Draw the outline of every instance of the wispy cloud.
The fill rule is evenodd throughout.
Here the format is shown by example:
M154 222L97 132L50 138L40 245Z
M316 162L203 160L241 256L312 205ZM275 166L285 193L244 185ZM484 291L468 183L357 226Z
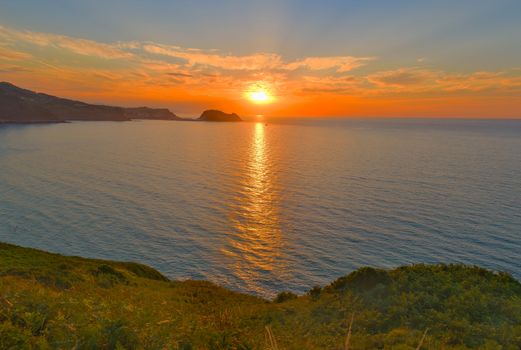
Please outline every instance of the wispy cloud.
M343 73L348 72L356 68L366 65L367 63L376 59L375 57L364 57L342 56L333 56L331 57L309 57L286 64L284 68L291 70L294 70L300 68L306 68L312 70L318 70L335 69L339 73Z
M212 52L207 52L196 49L185 49L175 46L169 46L154 44L146 44L142 46L143 50L149 53L181 59L186 61L187 66L193 67L198 65L207 66L229 70L251 70L274 69L278 68L283 64L280 56L276 54L266 53L261 53L243 56L225 55Z
M446 91L482 91L489 90L512 91L521 91L521 76L513 76L504 72L499 72L479 71L471 74L447 74L440 78L438 82Z
M16 43L23 42L39 46L43 46L59 48L68 50L80 55L92 56L110 59L115 58L123 58L131 56L131 53L122 50L118 48L118 45L115 45L100 43L90 40L76 38L60 35L48 33L42 33L30 31L22 31L0 26L0 38L6 40L11 43Z
M24 60L28 59L32 57L30 54L12 49L7 47L2 47L0 44L0 60L8 60L13 61Z
M401 68L394 70L382 71L371 74L367 77L368 81L379 87L406 88L411 87L419 87L430 84L437 79L440 73L425 69L421 69L413 67Z
M4 66L0 64L0 73L5 73L7 74L12 73L31 72L31 70L27 68L16 66Z
M460 91L475 92L489 90L498 90L507 91L521 88L521 77L513 70L509 73L502 71L495 72L489 71L481 71L470 73L450 73L439 70L433 70L414 67L385 71L381 71L368 75L367 80L380 89L380 92L397 91L407 91L411 92L430 91L438 91L453 92Z

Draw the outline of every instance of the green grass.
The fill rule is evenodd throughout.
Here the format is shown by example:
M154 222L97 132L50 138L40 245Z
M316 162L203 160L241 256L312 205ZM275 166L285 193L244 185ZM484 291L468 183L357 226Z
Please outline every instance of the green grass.
M314 287L307 295L297 296L291 293L282 293L272 301L230 291L208 282L196 281L169 281L157 271L144 265L64 256L0 243L0 349L239 349L272 349L274 339L278 349L343 349L352 315L355 315L348 349L416 349L424 333L429 328L421 349L521 349L521 284L508 274L492 272L478 267L458 265L413 265L390 270L362 268L323 287Z

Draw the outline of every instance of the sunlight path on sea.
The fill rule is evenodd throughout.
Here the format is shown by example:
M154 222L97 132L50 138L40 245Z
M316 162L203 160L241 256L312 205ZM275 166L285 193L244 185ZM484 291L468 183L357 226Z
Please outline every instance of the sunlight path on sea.
M230 260L230 270L248 289L263 292L263 278L274 278L283 268L280 258L283 250L283 241L280 223L279 193L275 181L275 168L273 162L270 158L271 153L267 146L265 125L257 122L251 130L251 140L249 146L243 174L235 174L240 180L240 186L234 202L239 204L229 212L229 218L235 230L228 235L228 245L221 250Z

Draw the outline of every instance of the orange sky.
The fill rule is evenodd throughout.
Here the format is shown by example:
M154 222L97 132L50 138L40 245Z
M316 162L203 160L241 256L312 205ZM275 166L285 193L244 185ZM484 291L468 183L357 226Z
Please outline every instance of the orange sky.
M182 116L196 116L206 108L216 108L246 116L261 114L272 116L368 116L514 118L521 118L521 69L517 67L459 72L438 68L426 58L420 58L407 65L393 65L384 61L386 57L368 56L312 56L290 59L276 53L263 52L240 55L213 50L207 50L136 41L105 43L63 35L17 29L0 25L0 79L32 90L90 102L130 106L166 107ZM256 104L248 98L247 91L264 90L272 99L271 103Z

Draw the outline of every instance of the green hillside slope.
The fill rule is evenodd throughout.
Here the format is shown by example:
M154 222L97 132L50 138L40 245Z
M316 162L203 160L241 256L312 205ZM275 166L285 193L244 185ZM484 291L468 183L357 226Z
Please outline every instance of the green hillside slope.
M144 265L70 257L0 243L0 349L300 349L345 349L350 319L354 317L348 349L417 349L424 332L428 330L421 349L521 349L521 284L508 274L496 273L476 267L457 265L413 265L388 271L364 267L322 288L314 287L308 294L298 297L290 293L281 293L273 302L230 291L208 282L196 281L169 281L157 271Z

